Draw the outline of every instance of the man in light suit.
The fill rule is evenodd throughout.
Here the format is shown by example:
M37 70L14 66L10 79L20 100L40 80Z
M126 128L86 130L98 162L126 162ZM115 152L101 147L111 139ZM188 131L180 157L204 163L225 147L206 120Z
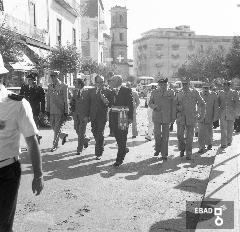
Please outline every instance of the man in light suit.
M88 147L88 139L87 139L85 134L86 132L86 128L88 121L89 110L88 91L84 89L84 81L79 78L74 81L75 88L73 92L70 104L74 122L74 128L78 136L78 140L77 155L80 155L82 151L84 146L85 148Z
M192 147L194 132L194 128L196 124L197 119L200 119L204 117L205 111L205 105L204 101L200 95L199 94L197 90L189 88L190 84L190 79L186 77L183 77L181 81L182 81L182 89L177 93L176 98L177 125L177 129L178 147L180 151L180 157L184 157L184 153L186 150L186 159L191 160L192 152ZM198 117L197 112L196 110L197 106L201 109L199 115ZM186 143L185 140L184 135L186 129Z
M154 125L155 148L155 152L154 156L158 156L160 152L161 153L163 161L167 161L168 152L169 130L169 125L175 121L176 113L176 107L174 93L172 90L167 89L167 85L168 79L166 78L162 78L158 80L159 86L159 88L155 90L152 91L149 103L149 107L153 109L152 118Z
M112 94L111 90L105 87L104 84L104 77L99 75L98 74L95 78L95 88L90 89L89 92L89 108L90 106L89 113L89 117L91 122L92 132L96 143L95 146L95 152L96 160L100 160L103 153L104 147L104 131L107 120L107 117L108 109L111 105L112 101Z
M218 97L220 109L220 120L221 140L221 148L226 148L227 146L231 146L234 123L236 116L236 110L238 106L239 102L239 100L237 92L231 89L230 90L231 82L229 81L224 81L223 86L223 91L220 91Z
M64 145L66 141L68 134L64 133L61 129L67 118L68 112L69 114L68 103L68 86L60 81L58 76L58 72L54 71L53 70L50 74L51 81L52 83L48 85L47 98L47 109L46 111L50 118L50 123L53 129L54 133L54 135L53 146L51 150L52 152L56 150L58 146L59 138L63 139L62 140L62 145Z
M198 141L199 145L199 149L198 153L204 153L205 151L205 146L207 146L207 150L211 150L212 149L213 131L213 125L212 127L213 122L219 119L219 107L217 94L211 91L210 90L210 84L208 83L204 83L203 86L203 90L200 94L200 95L203 99L205 102L206 106L206 112L204 117L199 120L198 124L199 128Z

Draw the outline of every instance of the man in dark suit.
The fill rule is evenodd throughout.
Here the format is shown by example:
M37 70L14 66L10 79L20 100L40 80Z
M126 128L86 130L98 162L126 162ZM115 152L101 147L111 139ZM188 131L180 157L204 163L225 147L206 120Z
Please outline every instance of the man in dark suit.
M114 87L114 97L111 109L112 113L111 115L113 124L113 130L118 146L118 151L116 161L114 164L115 167L119 167L122 164L126 154L129 150L126 148L128 129L129 124L132 123L133 117L133 101L132 90L123 86L122 85L122 77L119 75L114 75L111 80L111 85L113 89Z
M91 123L92 131L96 143L95 146L95 151L96 159L100 161L104 148L104 132L105 126L107 119L108 108L109 106L110 108L113 97L111 90L105 87L104 86L104 77L97 75L95 78L95 88L89 90L89 108L90 106L89 115Z
M39 118L40 112L43 113L45 112L45 94L43 88L37 84L37 80L38 74L36 73L31 73L26 77L28 81L28 83L27 85L23 85L20 90L20 94L18 95L21 95L30 103L32 110L35 123L37 126L38 129L39 127ZM43 136L38 135L37 136L38 142L40 145L40 141L42 137Z
M78 136L78 140L77 155L79 155L82 151L84 146L85 148L88 147L88 140L86 137L86 128L88 121L89 110L88 99L88 92L84 87L84 81L79 78L74 81L75 88L74 88L70 103L72 113L74 122L74 128Z

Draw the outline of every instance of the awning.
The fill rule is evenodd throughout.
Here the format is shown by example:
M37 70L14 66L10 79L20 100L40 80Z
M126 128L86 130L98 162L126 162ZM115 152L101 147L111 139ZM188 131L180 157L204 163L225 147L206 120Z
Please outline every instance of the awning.
M48 51L44 49L37 47L29 45L27 45L30 49L40 57L45 58L50 54L50 51Z
M11 67L15 70L24 71L30 71L35 69L35 68L34 64L30 61L30 59L24 54L23 53L21 57L18 57L18 59L19 61L14 63L10 63Z

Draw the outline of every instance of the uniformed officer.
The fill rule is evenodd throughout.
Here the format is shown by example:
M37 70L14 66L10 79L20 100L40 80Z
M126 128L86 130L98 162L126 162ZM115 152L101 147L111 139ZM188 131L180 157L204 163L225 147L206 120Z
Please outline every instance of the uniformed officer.
M0 232L8 232L12 231L14 216L16 208L18 190L20 181L21 169L19 160L20 140L20 134L24 135L27 145L33 168L33 173L34 175L32 183L32 191L38 195L39 195L43 188L42 162L37 140L35 135L37 135L38 131L33 118L31 107L28 101L20 96L9 93L0 80Z
M176 119L177 125L177 129L178 147L180 151L180 157L184 157L184 153L186 150L186 159L190 160L191 159L192 151L192 146L194 133L194 129L197 119L201 120L204 116L205 112L205 105L204 101L200 95L197 90L189 88L190 84L190 79L186 77L183 77L181 81L182 81L182 89L177 93L176 98L176 103L177 121ZM198 116L196 110L197 106L201 109ZM185 140L184 135L186 129L186 143Z
M211 91L210 90L210 84L208 83L203 83L203 89L200 95L203 99L205 102L206 106L206 111L204 117L200 120L198 121L199 131L198 137L199 149L198 153L204 153L205 151L205 146L207 146L207 150L211 150L212 149L213 131L213 125L212 127L213 122L219 119L219 107L217 94Z
M63 139L62 140L62 145L64 145L66 141L68 134L63 132L62 129L63 124L65 123L69 112L68 101L68 86L60 81L58 76L58 72L54 71L53 70L50 74L51 81L52 83L48 85L47 98L47 108L46 112L50 117L50 123L53 129L54 133L53 147L52 147L51 151L55 151L56 150L58 146L59 138Z
M38 74L36 73L31 73L26 77L28 81L28 84L21 87L20 91L20 95L24 96L29 102L31 106L35 123L38 129L39 129L39 119L40 113L44 113L45 111L45 94L43 88L37 84L37 80ZM37 137L39 144L42 137L43 136L37 135Z
M219 99L220 113L220 120L221 140L221 148L226 148L227 146L231 146L234 123L236 116L236 112L239 102L238 93L230 88L232 82L228 81L224 81L223 86L223 90L219 92L218 101Z
M84 145L84 147L88 147L88 140L86 137L86 127L88 122L89 108L88 92L84 87L84 81L79 78L74 81L75 88L73 91L73 93L70 104L73 115L74 125L74 129L75 129L78 136L78 140L77 155L79 155L82 151Z
M169 129L169 125L174 122L176 115L176 108L174 96L174 92L171 90L167 89L167 85L168 79L166 78L162 78L158 80L159 86L159 88L155 90L152 91L149 103L149 108L150 106L153 110L152 118L154 125L155 148L155 152L154 156L158 156L160 152L161 153L163 161L167 160L168 152Z

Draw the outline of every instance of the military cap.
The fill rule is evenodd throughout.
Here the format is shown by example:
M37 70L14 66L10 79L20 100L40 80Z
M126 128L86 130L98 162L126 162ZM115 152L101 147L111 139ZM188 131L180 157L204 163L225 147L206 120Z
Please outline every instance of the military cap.
M159 77L158 83L167 83L168 82L168 78L161 77L160 79Z
M38 74L36 73L30 73L29 76L28 74L26 78L31 79L34 81L36 81L38 76Z
M191 80L187 77L182 77L181 80L182 83L189 83L190 81Z

